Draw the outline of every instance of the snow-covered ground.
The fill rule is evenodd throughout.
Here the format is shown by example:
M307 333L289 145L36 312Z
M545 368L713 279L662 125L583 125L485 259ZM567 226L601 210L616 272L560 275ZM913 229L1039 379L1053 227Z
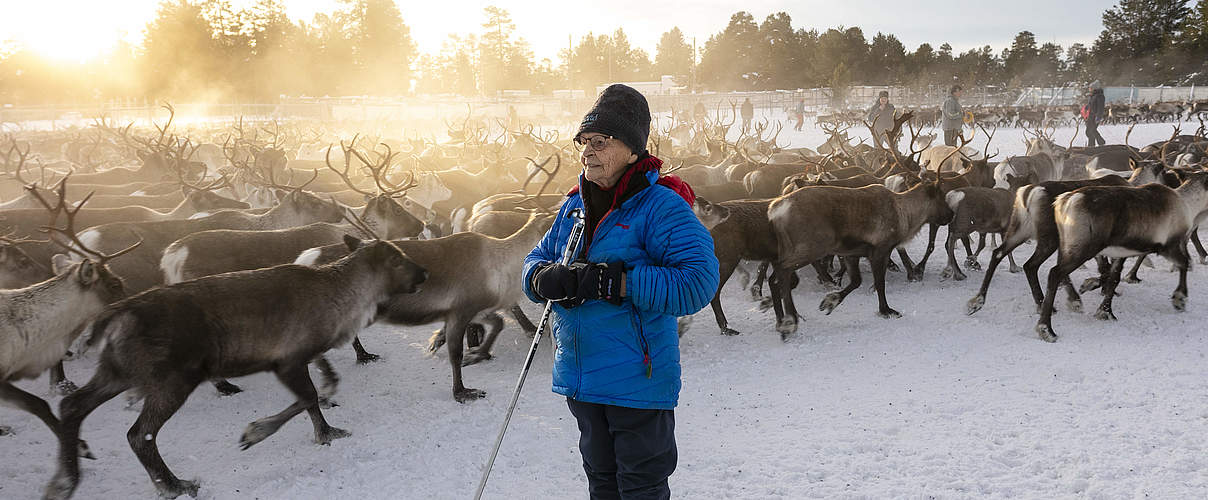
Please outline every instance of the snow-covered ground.
M692 329L682 338L683 390L676 414L680 461L670 485L677 498L1200 498L1208 495L1208 334L1208 271L1196 265L1189 279L1191 293L1187 313L1174 313L1169 298L1177 279L1163 260L1141 272L1142 284L1122 285L1114 323L1062 310L1053 320L1060 342L1045 344L1032 331L1036 318L1023 275L998 270L984 310L971 317L964 312L984 273L968 270L968 282L939 281L943 251L932 257L923 283L907 283L902 273L889 274L888 300L904 317L889 321L875 316L876 296L869 288L856 291L829 317L813 308L826 292L805 268L796 296L803 318L797 339L784 344L773 329L772 311L760 312L734 278L722 294L731 325L743 335L720 337L709 308L695 315ZM200 498L471 498L530 341L510 322L495 349L495 359L465 369L466 384L487 391L486 399L462 405L452 401L447 357L425 357L423 346L435 327L373 326L362 335L367 348L383 355L383 362L357 367L351 348L330 355L343 378L338 407L324 412L331 423L354 433L328 447L312 444L308 418L299 415L268 440L244 452L236 445L246 423L286 408L293 398L270 374L237 380L247 392L220 398L211 386L201 386L158 436L165 460L181 478L201 480ZM549 392L551 357L547 344L539 352L485 494L489 498L584 498L587 493L576 446L578 432L562 398ZM136 416L119 397L103 406L86 421L82 432L99 460L84 462L78 498L146 498L156 493L124 438ZM43 424L25 413L4 409L0 421L16 431L0 440L0 498L36 498L55 469L56 441ZM1140 125L1130 141L1138 146L1170 135L1170 125ZM1022 153L1019 130L1002 129L993 142L1005 155ZM780 139L813 147L822 141L819 131L795 132L788 128ZM91 375L90 359L69 362L68 374L81 385ZM1125 127L1103 127L1108 142L1122 142ZM46 379L22 382L21 387L45 394ZM1092 312L1100 296L1088 293L1085 308ZM1091 271L1080 269L1073 278L1080 283ZM920 237L911 246L917 256L924 243ZM1028 244L1015 253L1024 259L1032 247ZM1073 130L1063 130L1057 140L1065 142Z

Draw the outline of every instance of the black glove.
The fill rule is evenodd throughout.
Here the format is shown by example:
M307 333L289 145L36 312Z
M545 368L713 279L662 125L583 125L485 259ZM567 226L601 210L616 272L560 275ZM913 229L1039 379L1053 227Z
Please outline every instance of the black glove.
M576 293L577 298L584 300L600 299L619 306L622 302L622 281L625 271L623 262L618 261L610 263L577 263L572 266L579 278Z
M562 301L572 298L576 295L579 279L577 272L569 267L559 263L550 263L539 268L533 273L531 287L535 295L545 300Z

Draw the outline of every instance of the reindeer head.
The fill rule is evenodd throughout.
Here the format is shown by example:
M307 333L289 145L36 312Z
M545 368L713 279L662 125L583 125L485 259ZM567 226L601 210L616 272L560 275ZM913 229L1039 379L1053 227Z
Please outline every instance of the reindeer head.
M387 289L390 294L400 294L413 293L419 290L419 286L428 278L428 271L410 259L395 245L388 241L376 240L363 241L351 235L345 235L344 243L352 253L345 259L364 259L372 269L378 270L377 275L384 276L387 281Z
M411 205L415 204L405 197L397 199L385 194L373 196L366 196L366 205L361 212L360 216L369 227L386 238L391 239L413 237L418 236L424 229L424 222L405 208L404 204Z
M710 230L719 224L727 220L730 214L729 209L723 206L711 203L700 197L696 197L692 207L694 213L705 227Z

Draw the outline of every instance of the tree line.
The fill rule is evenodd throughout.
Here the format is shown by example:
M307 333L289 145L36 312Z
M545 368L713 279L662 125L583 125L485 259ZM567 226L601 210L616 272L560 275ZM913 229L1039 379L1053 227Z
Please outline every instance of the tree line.
M669 74L680 84L699 90L761 90L878 85L921 87L958 82L968 86L990 85L1008 88L1099 80L1106 85L1208 84L1208 0L1121 0L1102 14L1104 29L1093 42L1071 44L1039 43L1031 31L1020 31L1009 46L997 51L989 45L957 53L948 43L924 43L910 50L893 33L866 34L861 28L840 26L823 31L795 27L789 13L772 13L760 21L747 10L732 14L726 27L698 45L698 54L678 26L662 34L653 55L632 46L623 29L579 37L558 53L555 60L537 59L504 8L485 7L479 32L449 35L438 52L421 55L394 0L341 0L341 8L306 21L290 21L281 0L259 0L248 8L234 9L229 0L165 0L160 4L140 46L120 45L102 59L78 64L54 63L20 48L0 52L0 103L82 103L108 100L159 98L270 102L280 96L392 96L422 94L494 95L503 90L527 90L543 95L557 89L585 89L590 96L597 85L608 82L655 80Z

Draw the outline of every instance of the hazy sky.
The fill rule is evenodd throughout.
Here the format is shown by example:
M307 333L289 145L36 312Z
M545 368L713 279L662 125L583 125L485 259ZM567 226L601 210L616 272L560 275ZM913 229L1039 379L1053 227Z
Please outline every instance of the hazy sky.
M1073 42L1091 43L1102 29L1101 13L1116 2L1103 0L1019 0L1011 1L905 0L896 2L863 0L828 1L814 0L772 0L740 2L711 0L690 2L625 0L582 2L523 2L464 0L417 1L395 0L422 52L437 52L448 34L479 32L483 6L497 5L511 12L517 34L529 41L538 59L546 57L556 60L557 51L566 47L569 35L576 39L587 33L610 33L621 26L634 45L646 49L652 57L659 35L677 25L690 40L694 35L700 48L710 35L723 30L732 14L740 9L751 12L759 23L769 14L785 10L792 16L794 26L823 30L841 25L862 27L868 39L878 31L896 34L910 51L925 41L936 46L948 41L957 52L988 44L998 51L1008 45L1017 31L1032 30L1040 43L1052 41L1066 47ZM140 42L144 25L154 16L158 0L5 0L4 15L0 17L0 40L16 40L43 53L77 60L105 51L122 36L134 43ZM340 4L337 0L284 0L290 17L309 21L315 12L330 11ZM253 0L231 0L237 6L253 4Z

